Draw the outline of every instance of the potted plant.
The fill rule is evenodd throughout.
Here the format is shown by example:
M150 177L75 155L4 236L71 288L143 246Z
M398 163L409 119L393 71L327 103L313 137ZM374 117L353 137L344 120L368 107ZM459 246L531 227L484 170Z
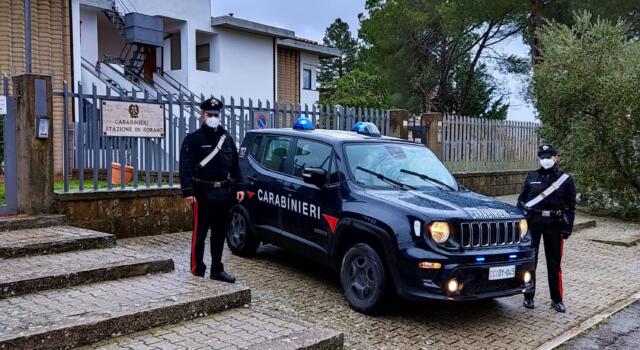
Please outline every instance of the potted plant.
M130 165L131 163L131 150L126 148L125 153L125 161L126 163L124 171L124 184L127 185L132 181L134 173L134 167ZM121 163L111 162L111 178L112 184L117 185L122 184L121 173Z

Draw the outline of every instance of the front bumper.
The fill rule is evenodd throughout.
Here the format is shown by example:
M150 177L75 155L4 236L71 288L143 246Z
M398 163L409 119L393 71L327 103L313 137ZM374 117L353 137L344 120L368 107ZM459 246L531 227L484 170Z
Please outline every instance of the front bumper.
M524 293L533 289L533 282L525 284L523 280L523 274L527 271L533 273L535 269L534 250L529 247L514 247L507 249L491 249L468 252L445 256L418 248L412 248L402 251L395 265L397 270L392 273L398 295L404 299L413 300L473 300L503 297ZM494 280L489 280L489 269L493 267L506 266L515 265L515 277L506 279ZM421 269L417 266L423 261L437 262L441 263L441 269ZM446 288L447 282L454 277L459 283L459 289L453 293L448 292ZM477 257L482 257L484 261L478 262Z

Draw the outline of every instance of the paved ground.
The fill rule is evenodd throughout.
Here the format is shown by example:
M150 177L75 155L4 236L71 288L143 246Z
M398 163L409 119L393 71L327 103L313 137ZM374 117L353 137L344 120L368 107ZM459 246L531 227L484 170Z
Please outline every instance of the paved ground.
M521 308L521 296L486 301L463 303L432 302L416 303L394 301L382 315L377 317L366 316L352 311L344 300L336 276L327 270L274 246L263 246L255 258L246 259L230 255L226 250L224 259L228 270L236 274L240 283L252 288L252 305L275 314L290 316L321 326L344 332L346 349L387 349L452 348L533 349L560 335L640 290L640 280L636 277L640 267L640 246L623 246L599 243L586 238L595 235L606 237L612 229L631 234L640 233L640 225L631 225L612 220L599 219L598 227L576 233L565 243L564 278L565 302L569 311L565 314L556 314L549 307L543 254L539 268L537 307L534 311ZM191 233L180 233L132 239L119 240L119 245L140 251L175 258L177 271L187 275Z
M612 350L635 349L640 348L640 302L637 301L627 308L615 314L607 322L597 326L561 347L562 350L588 350L603 349Z

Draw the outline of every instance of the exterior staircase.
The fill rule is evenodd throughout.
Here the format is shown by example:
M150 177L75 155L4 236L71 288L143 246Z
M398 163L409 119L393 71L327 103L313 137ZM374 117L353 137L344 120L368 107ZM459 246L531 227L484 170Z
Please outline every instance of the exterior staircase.
M65 349L82 346L86 349L101 348L147 348L147 344L160 348L168 347L226 349L342 349L343 335L337 332L294 320L281 318L269 312L251 307L251 290L236 284L227 284L174 271L173 259L146 255L136 249L117 246L114 235L67 226L61 216L31 217L23 216L0 220L0 311L0 349Z

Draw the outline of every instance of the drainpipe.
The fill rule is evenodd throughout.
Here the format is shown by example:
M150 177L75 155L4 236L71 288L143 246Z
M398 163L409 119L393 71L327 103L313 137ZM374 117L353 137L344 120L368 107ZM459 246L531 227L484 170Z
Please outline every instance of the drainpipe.
M273 38L273 99L274 107L276 102L277 96L277 45L277 38Z
M32 70L32 62L31 58L32 54L31 49L31 0L24 0L24 7L25 29L25 56L26 54L25 61L26 59L25 66L25 70L27 74L31 74Z

